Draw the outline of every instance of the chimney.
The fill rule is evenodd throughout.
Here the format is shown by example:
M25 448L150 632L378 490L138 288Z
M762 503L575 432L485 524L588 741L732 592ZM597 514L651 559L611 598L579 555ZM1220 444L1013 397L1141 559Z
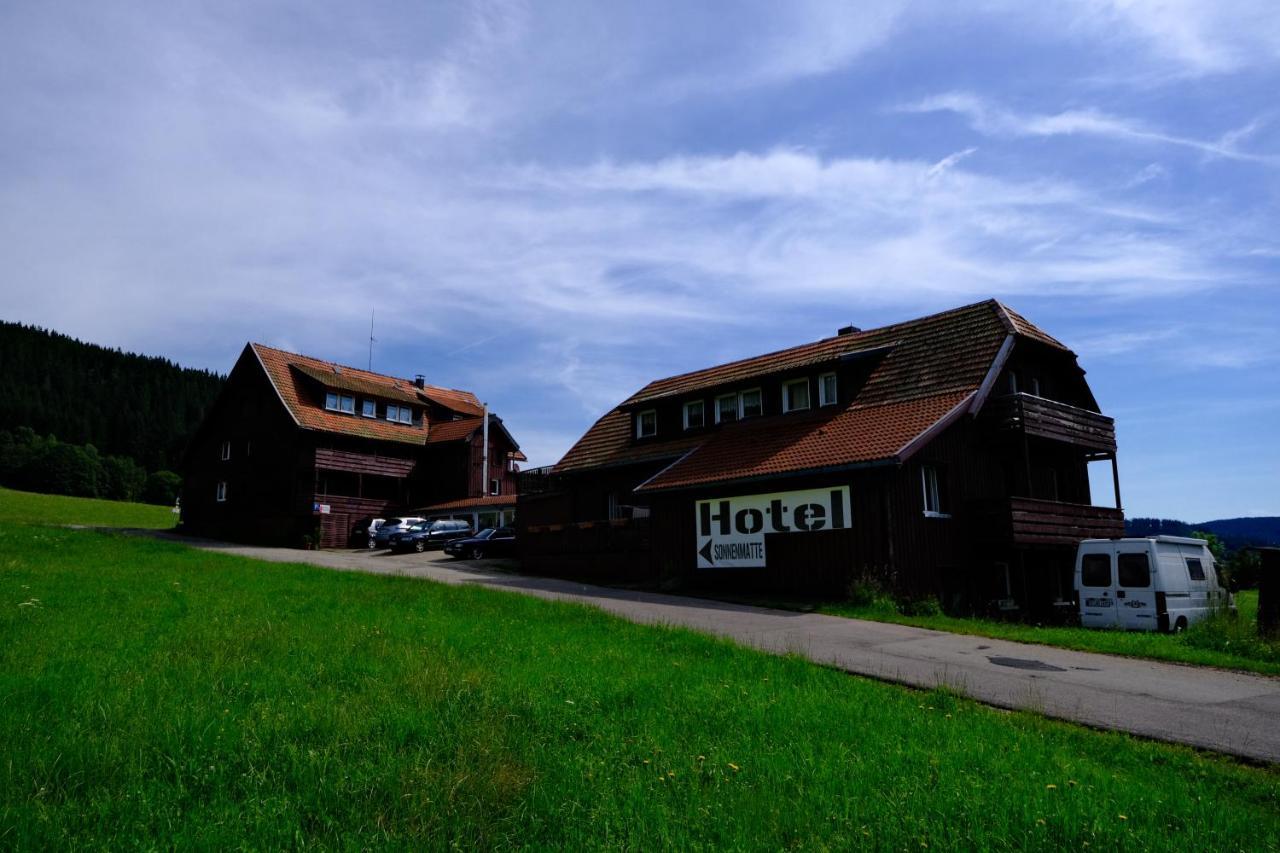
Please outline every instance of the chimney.
M417 374L414 378L414 384L417 388L422 389L425 387L425 375L421 374Z
M847 325L837 329L837 336L844 336L853 334L862 331L859 327L852 325Z

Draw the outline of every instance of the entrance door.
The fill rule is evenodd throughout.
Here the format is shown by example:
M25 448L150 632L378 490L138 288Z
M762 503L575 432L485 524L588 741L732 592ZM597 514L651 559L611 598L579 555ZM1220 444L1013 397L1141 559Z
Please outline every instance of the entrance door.
M1113 554L1107 552L1097 553L1086 553L1081 556L1080 596L1081 600L1081 619L1083 627L1100 628L1113 628L1118 626L1117 601L1115 594L1115 571Z
M1153 631L1157 629L1156 601L1149 555L1145 545L1140 545L1136 548L1122 549L1117 556L1117 586L1115 594L1120 627L1129 630L1142 630Z

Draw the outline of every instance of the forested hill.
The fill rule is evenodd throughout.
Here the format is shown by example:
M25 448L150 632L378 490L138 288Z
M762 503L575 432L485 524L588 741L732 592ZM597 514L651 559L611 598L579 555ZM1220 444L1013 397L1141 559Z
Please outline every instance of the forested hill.
M67 336L33 327L0 321L0 429L9 430L24 426L71 444L91 444L103 453L131 457L147 470L178 469L185 445L223 385L224 377L208 371L185 369L163 358L136 355L81 342Z
M1126 520L1126 534L1132 536L1172 535L1181 536L1191 535L1193 531L1205 531L1217 535L1229 549L1262 545L1280 545L1280 517L1249 517L1212 520L1193 524L1177 520L1149 518L1132 518Z

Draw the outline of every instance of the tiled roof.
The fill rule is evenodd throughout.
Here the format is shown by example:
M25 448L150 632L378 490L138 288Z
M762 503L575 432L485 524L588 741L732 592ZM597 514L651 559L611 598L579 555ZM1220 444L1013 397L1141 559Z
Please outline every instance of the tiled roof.
M892 458L910 442L971 395L967 392L955 392L936 396L863 407L858 405L838 412L822 411L797 416L785 415L749 420L727 426L636 490L653 491L713 482L727 482L816 469L837 468Z
M311 364L295 361L289 366L308 376L326 387L394 401L398 403L407 403L422 404L412 383L395 380L395 384L388 384L384 382L375 382L363 377L354 375L347 368L336 371L332 368L320 369Z
M427 441L427 431L423 426L392 423L383 419L331 412L323 409L323 398L317 398L318 391L308 387L313 382L334 389L345 390L385 399L422 405L425 399L441 398L450 402L441 404L460 411L470 406L478 416L481 410L475 395L465 392L428 386L420 390L411 381L346 366L253 343L251 347L262 364L286 407L296 422L303 428L422 446Z
M423 388L418 390L420 396L430 401L463 415L481 416L484 410L481 401L473 393L456 389L448 389L435 386L427 385Z
M1069 348L1028 321L1021 315L1001 303L997 303L1008 318L1010 323L1012 332L1062 350L1070 352Z
M1066 348L994 299L925 317L872 330L861 331L652 382L598 421L554 467L561 473L606 466L682 458L644 487L649 489L789 472L891 458L980 387L1007 336L1015 335ZM856 398L843 411L821 410L805 415L785 415L727 425L712 432L641 444L633 442L631 413L641 403L723 388L742 387L763 377L828 363L860 353L868 353L871 372Z
M423 507L414 511L426 513L440 511L487 508L491 507L514 506L518 500L516 495L491 495L478 497L459 499Z
M452 421L439 422L430 426L427 440L428 444L469 439L483 424L483 417L471 417Z

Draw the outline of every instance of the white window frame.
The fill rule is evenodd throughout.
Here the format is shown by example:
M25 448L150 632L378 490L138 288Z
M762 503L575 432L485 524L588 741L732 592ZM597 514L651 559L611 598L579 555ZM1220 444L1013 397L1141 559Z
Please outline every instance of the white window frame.
M738 393L739 402L738 409L738 418L741 420L750 417L756 417L764 415L764 404L762 388L758 388L747 389ZM746 414L746 397L750 394L756 394L760 412L750 415Z
M225 503L227 500L228 485L226 481L218 481L216 487L215 495L217 503Z
M736 391L732 393L717 395L714 400L714 420L716 424L722 423L720 401L728 399L732 399L734 402L733 408L734 416L734 420L740 419L741 413L741 400L740 396Z
M929 464L921 465L922 493L924 516L931 518L951 518L950 513L944 511L941 502L941 488L939 484L941 473L937 466ZM931 509L931 505L936 508Z
M221 448L220 457L222 461L227 461L231 459L231 440L226 440L222 443Z
M407 406L400 406L400 423L408 425L412 425L413 421L413 411L411 407Z
M705 406L705 400L700 399L686 402L682 405L683 419L683 427L685 430L701 428L707 425ZM690 409L695 406L701 407L701 423L695 425L691 425L690 420Z
M355 397L351 395L339 395L339 410L341 413L354 415L355 411Z
M335 392L326 392L325 409L331 411L340 411L339 406L339 395Z
M413 421L413 416L411 407L388 404L386 408L386 420L390 422L412 425Z
M784 413L795 411L806 411L812 408L812 401L809 391L809 379L806 377L804 378L789 380L783 383L782 390L782 395L783 409ZM790 400L789 389L802 384L806 387L806 405L802 407L794 407L790 405Z
M501 479L494 479L490 479L490 495L501 495Z
M369 400L367 399L362 401L362 416L368 418L377 418L377 404L375 400Z
M657 435L657 409L649 409L638 412L635 417L635 437L638 439L649 438ZM652 415L652 431L648 433L644 432L644 428L645 416Z
M822 407L836 405L838 401L838 380L836 372L828 372L818 375L819 406ZM827 392L827 382L828 378L831 382L832 388L830 396Z

